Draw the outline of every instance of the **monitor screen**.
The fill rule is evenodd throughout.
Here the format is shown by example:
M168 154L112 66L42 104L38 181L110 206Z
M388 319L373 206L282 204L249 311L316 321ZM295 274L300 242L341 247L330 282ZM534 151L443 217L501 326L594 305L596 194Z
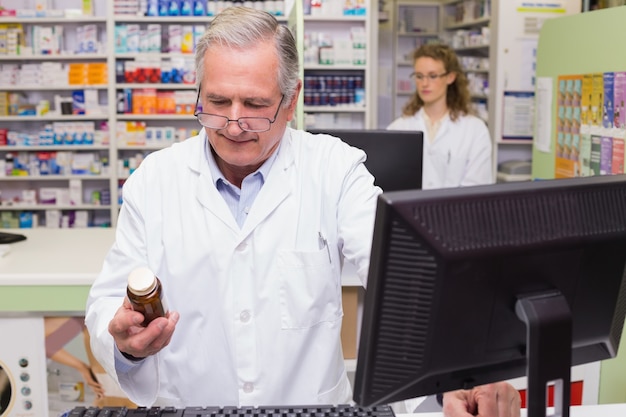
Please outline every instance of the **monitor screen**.
M366 166L375 178L375 183L385 191L393 191L415 189L422 189L422 170L423 134L419 131L364 130L342 130L328 129L326 130L310 130L311 133L323 133L338 137L352 146L362 149L367 155Z
M365 298L354 391L354 402L364 406L390 402L524 376L528 378L528 416L546 415L546 386L554 381L556 406L570 403L570 366L610 358L616 355L626 314L626 175L617 175L501 184L450 189L383 193L378 201L368 282Z

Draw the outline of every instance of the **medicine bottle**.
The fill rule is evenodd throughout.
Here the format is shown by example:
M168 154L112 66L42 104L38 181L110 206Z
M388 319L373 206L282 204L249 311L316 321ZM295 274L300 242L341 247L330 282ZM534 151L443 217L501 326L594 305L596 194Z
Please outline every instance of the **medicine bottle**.
M161 282L154 274L151 270L145 267L135 268L129 275L128 279L127 294L133 309L134 310L140 312L145 316L141 326L147 326L154 318L165 316L167 312L167 309L163 298Z

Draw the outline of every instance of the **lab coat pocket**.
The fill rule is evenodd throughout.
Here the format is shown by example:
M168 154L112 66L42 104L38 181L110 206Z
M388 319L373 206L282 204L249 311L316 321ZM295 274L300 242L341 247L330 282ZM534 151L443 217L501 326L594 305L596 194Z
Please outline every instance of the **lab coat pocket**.
M352 393L352 389L346 374L344 373L338 383L331 390L318 394L318 404L347 404L351 401Z
M304 329L312 327L324 322L333 322L341 318L341 292L329 261L327 247L317 251L300 252L288 251L282 251L278 253L276 263L280 277L279 295L281 316L281 328L286 329Z

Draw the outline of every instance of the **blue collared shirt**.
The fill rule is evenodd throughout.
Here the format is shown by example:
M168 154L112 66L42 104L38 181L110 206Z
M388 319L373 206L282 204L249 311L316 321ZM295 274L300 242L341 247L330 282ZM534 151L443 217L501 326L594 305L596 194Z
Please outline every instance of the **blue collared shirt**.
M242 182L241 189L229 182L224 176L218 167L214 154L210 151L210 145L207 139L207 144L205 148L205 154L215 186L220 194L224 199L240 228L242 227L255 199L260 191L280 149L280 144L274 153L254 172L246 176Z

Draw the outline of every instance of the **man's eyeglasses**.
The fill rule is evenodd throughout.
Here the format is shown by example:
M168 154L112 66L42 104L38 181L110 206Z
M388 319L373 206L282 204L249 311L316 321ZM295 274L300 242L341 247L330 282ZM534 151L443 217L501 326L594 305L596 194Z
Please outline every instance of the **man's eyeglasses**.
M428 74L426 75L414 72L410 74L410 78L415 78L416 81L421 82L425 80L433 81L433 82L437 80L438 78L442 78L448 75L450 73L446 72L441 74Z
M207 128L214 129L224 129L228 127L229 123L233 122L237 122L238 126L244 131L251 132L264 132L270 130L271 126L275 121L284 99L284 94L282 96L275 114L272 119L264 117L241 117L237 119L229 119L228 117L214 114L204 113L198 110L202 108L198 106L201 88L199 85L196 109L194 113L201 125Z

